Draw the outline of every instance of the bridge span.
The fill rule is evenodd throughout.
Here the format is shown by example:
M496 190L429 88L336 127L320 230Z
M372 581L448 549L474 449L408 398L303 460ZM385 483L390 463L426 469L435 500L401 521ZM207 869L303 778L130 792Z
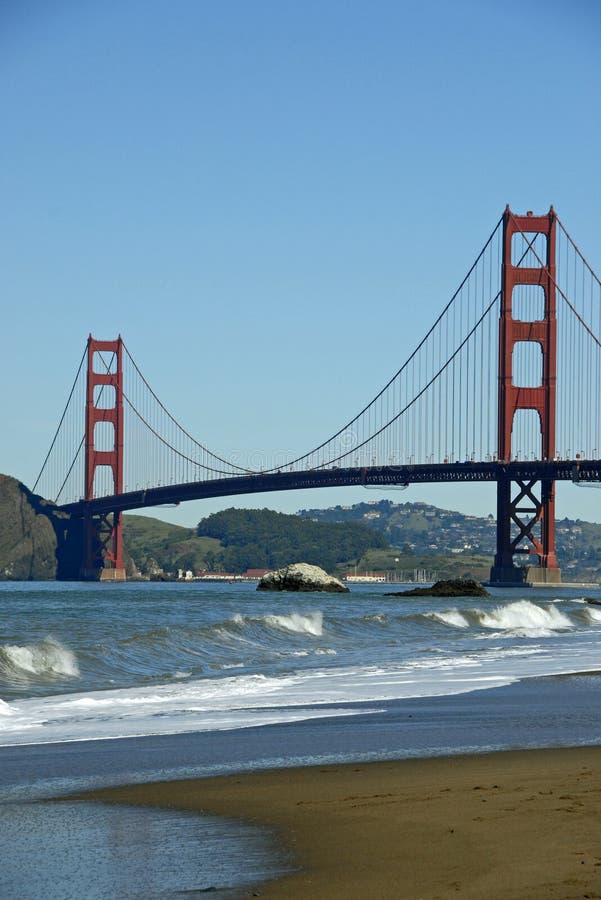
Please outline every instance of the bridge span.
M516 215L507 207L462 281L423 338L380 391L354 417L297 458L254 459L254 454L215 453L185 430L155 395L122 340L97 340L90 335L68 401L34 489L83 521L85 555L81 569L83 577L123 577L122 512L199 499L327 487L386 487L425 483L496 483L497 543L491 581L512 584L524 575L517 553L537 562L540 580L556 583L562 578L555 550L555 481L601 482L601 282L553 210L543 215ZM305 358L300 354L289 361L301 373ZM215 372L204 377L214 390ZM399 310L396 325L401 332L403 312ZM202 381L199 387L199 408L202 404Z
M136 510L163 505L179 504L186 501L251 494L319 488L348 487L408 487L413 484L496 482L503 480L512 482L571 481L577 483L601 482L601 460L543 462L544 461L472 462L437 464L334 468L287 472L270 472L173 485L150 487L112 496L101 497L62 505L61 509L75 516L98 515Z

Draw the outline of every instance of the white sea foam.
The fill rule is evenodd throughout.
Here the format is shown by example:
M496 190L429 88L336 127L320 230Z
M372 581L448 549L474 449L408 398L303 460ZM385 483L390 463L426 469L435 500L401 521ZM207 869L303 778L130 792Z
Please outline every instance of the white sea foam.
M444 624L459 628L469 628L469 622L461 612L455 608L447 611L427 613L428 617Z
M5 671L10 672L22 677L66 677L75 678L79 676L79 668L75 654L52 637L48 637L42 641L34 644L21 646L15 645L3 645L0 649L0 660Z
M563 613L554 606L543 607L526 600L522 600L502 606L498 606L490 612L478 612L477 616L481 625L486 628L511 632L515 634L525 633L530 636L534 634L544 636L555 631L572 628L574 623Z
M574 622L552 604L544 607L527 600L522 600L504 605L500 605L489 611L473 608L461 611L455 608L444 611L426 613L428 618L456 628L467 629L472 625L495 630L497 636L512 634L516 636L542 637L550 635L558 631L573 628Z
M130 736L234 729L337 715L356 715L375 711L372 704L397 698L440 696L485 689L510 683L519 678L595 669L598 660L597 645L594 641L586 652L579 653L577 663L570 648L524 654L503 650L433 659L428 657L397 665L392 664L316 669L276 677L257 674L197 680L146 687L137 687L18 700L0 707L0 745L87 740ZM355 709L337 704L363 703Z
M238 613L233 616L231 621L237 625L246 625L249 621L291 632L319 636L323 635L323 614L320 610L303 614L294 612L287 614L270 614L253 618L246 617Z
M304 614L296 613L291 613L287 615L269 615L265 617L265 621L271 625L288 631L316 636L322 636L323 632L323 614L319 611Z
M592 607L588 606L585 611L586 616L591 623L601 623L601 607L597 608Z
M497 648L491 649L487 652L494 658L495 657L499 659L508 659L512 657L521 657L536 656L543 653L542 645L532 645L528 646L519 647Z

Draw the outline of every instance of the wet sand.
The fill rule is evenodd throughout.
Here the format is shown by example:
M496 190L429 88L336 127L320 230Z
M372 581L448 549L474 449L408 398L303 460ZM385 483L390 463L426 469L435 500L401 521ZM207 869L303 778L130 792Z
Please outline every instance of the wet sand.
M273 770L214 778L157 783L107 789L85 795L87 799L191 810L248 820L272 829L289 852L295 872L279 880L256 886L263 898L363 898L402 900L446 900L456 897L493 900L601 898L601 746L570 749L511 751L479 755Z

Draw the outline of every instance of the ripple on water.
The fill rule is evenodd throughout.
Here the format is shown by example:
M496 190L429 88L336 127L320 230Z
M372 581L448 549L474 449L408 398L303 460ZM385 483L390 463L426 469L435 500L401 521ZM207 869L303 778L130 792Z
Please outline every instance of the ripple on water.
M47 802L9 803L0 807L0 896L31 900L64 900L83 896L90 900L103 900L116 897L132 900L181 896L182 892L210 891L212 897L227 897L231 890L249 886L286 870L285 862L267 833L250 825L186 812L80 802Z

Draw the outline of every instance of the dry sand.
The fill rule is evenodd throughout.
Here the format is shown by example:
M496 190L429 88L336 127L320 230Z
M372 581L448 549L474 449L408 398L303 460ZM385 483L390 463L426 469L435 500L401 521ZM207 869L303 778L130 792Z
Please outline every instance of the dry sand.
M262 898L321 898L419 900L458 898L518 900L601 898L601 747L507 752L482 755L267 771L216 778L143 785L93 792L94 799L185 809L240 818L270 827L288 849L298 870L282 879L255 888Z

